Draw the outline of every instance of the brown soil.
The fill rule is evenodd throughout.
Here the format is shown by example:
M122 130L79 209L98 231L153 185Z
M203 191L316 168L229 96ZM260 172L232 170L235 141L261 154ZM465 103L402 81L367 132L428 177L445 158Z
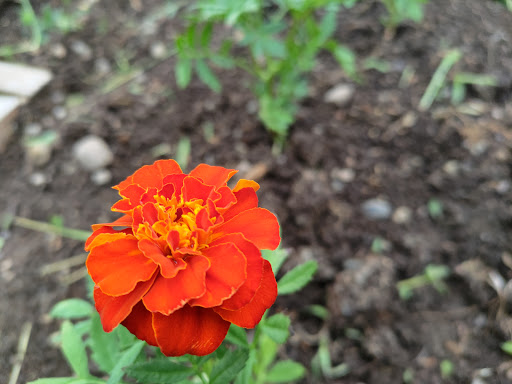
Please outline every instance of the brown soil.
M73 143L90 133L104 138L114 154L111 184L117 183L142 165L154 162L153 148L167 143L171 150L162 157L174 157L179 139L187 136L193 145L188 170L202 162L240 169L242 176L256 178L261 185L260 203L276 213L282 225L283 245L291 253L283 271L311 258L320 262L315 281L299 294L279 298L273 310L291 314L293 335L281 354L310 366L322 332L328 332L333 366L345 362L351 370L346 377L325 379L325 383L400 383L411 372L415 383L461 383L480 378L482 383L512 383L512 364L499 345L510 338L507 288L498 293L488 284L489 276L501 276L505 283L512 277L511 263L512 189L511 185L512 103L512 15L496 2L476 0L432 0L421 24L406 23L393 32L385 31L378 21L385 11L376 4L367 1L342 14L338 37L358 54L363 79L349 104L340 108L323 101L324 92L338 83L351 83L329 57L321 58L312 76L310 95L303 103L282 155L272 155L272 138L256 119L253 98L245 86L250 79L240 72L218 72L225 88L217 95L196 81L186 90L178 90L173 80L172 59L152 59L151 45L159 41L169 46L178 26L175 21L155 17L155 11L166 2L154 0L147 2L97 2L80 30L65 36L54 36L41 52L17 56L14 60L47 67L55 74L54 81L22 110L10 145L0 156L0 212L43 221L60 214L68 227L87 229L90 224L115 218L108 210L117 195L108 187L95 185L72 157ZM82 253L83 244L12 226L0 233L6 241L0 252L0 377L7 378L15 358L22 323L34 324L18 383L70 373L58 349L50 345L49 336L59 325L45 316L60 299L84 295L83 279L67 285L66 280L80 265L42 276L44 265ZM464 55L450 73L469 72L494 75L499 81L497 87L469 87L465 104L452 107L447 93L427 111L418 111L418 102L447 49L458 48ZM36 167L25 154L22 135L31 122L56 131L60 137L49 162ZM395 283L423 272L428 264L444 264L452 270L445 294L429 286L417 289L409 300L400 300ZM144 72L112 90L100 89L119 72L120 52ZM363 202L378 197L390 203L393 210L389 218L374 221L363 214ZM306 310L312 303L328 306L331 315L325 324ZM82 95L81 105L67 105L65 118L56 118L54 109L72 95ZM363 68L364 59L371 56L389 64L387 72ZM75 41L84 41L92 49L92 57L80 57L70 49ZM14 15L15 3L0 4L0 26ZM14 26L0 36L0 45L17 40L22 29ZM441 378L440 362L450 360L455 368L451 378ZM434 199L442 204L443 214L433 218L426 206ZM98 59L108 60L112 71L98 72ZM380 252L371 252L376 237L383 240ZM34 185L34 172L44 176L42 184ZM320 382L311 376L305 382Z

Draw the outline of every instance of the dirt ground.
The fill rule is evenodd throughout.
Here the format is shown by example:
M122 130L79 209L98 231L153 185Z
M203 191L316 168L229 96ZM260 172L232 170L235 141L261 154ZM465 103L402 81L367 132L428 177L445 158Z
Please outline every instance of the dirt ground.
M283 245L291 253L284 270L310 258L320 262L314 282L297 295L280 297L273 309L292 315L292 337L280 355L298 360L310 367L322 334L326 332L333 365L348 364L349 374L340 378L324 378L324 383L512 383L512 359L499 346L511 338L511 289L506 283L512 278L512 186L511 182L512 110L512 14L497 2L478 0L431 0L422 24L404 23L395 32L385 31L379 21L385 9L370 0L342 13L337 38L358 53L362 82L352 83L329 57L321 57L311 79L310 94L303 102L282 154L272 155L272 138L257 120L254 100L246 86L250 79L241 72L218 71L224 90L217 95L197 81L183 91L175 86L171 58L165 58L179 24L163 16L164 1L96 2L79 30L63 36L54 35L40 52L15 56L13 60L49 68L55 76L52 82L20 112L15 133L0 158L0 213L44 221L58 214L68 227L86 229L93 223L115 219L108 209L118 198L110 188L138 168L157 159L176 156L179 140L185 136L192 142L188 171L201 162L239 169L242 177L258 179L261 205L275 211L282 225ZM62 355L48 340L59 325L46 315L57 300L85 295L83 279L79 281L82 265L68 266L50 274L45 266L83 253L81 242L50 236L14 225L0 229L5 242L0 252L0 378L7 378L16 359L18 341L23 323L33 324L18 383L44 377L70 374ZM495 75L496 87L470 86L463 104L452 106L448 90L425 112L417 106L443 55L453 47L464 54L447 78L461 72ZM76 141L91 133L105 140L114 158L107 172L93 174L80 167L72 151ZM445 293L429 285L417 288L407 301L399 297L396 283L422 273L430 263L450 267ZM24 32L14 23L17 6L13 1L0 3L0 45L17 41ZM49 159L41 159L24 145L27 136L52 130L58 134ZM341 107L324 101L324 94L336 84L353 85L355 90ZM330 317L324 323L306 309L314 303L328 307ZM453 374L442 377L440 364L453 363ZM367 58L380 60L369 69ZM304 382L319 383L311 374Z

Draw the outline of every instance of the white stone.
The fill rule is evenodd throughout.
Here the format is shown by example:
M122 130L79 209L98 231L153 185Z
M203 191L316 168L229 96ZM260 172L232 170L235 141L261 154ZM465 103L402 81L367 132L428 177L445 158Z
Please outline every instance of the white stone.
M355 87L351 84L343 83L335 86L326 92L324 96L324 101L328 103L332 103L337 105L341 107L349 104L352 100L354 96L355 92Z
M108 184L112 180L112 176L111 172L107 169L98 169L91 174L91 179L95 184L100 186Z
M12 94L29 98L35 94L45 85L49 82L52 77L51 73L46 69L31 67L23 65L3 62L0 62L0 93Z
M107 167L113 160L113 155L111 150L105 141L99 137L94 135L90 135L84 137L75 143L73 147L73 156L83 168L89 171L94 171Z

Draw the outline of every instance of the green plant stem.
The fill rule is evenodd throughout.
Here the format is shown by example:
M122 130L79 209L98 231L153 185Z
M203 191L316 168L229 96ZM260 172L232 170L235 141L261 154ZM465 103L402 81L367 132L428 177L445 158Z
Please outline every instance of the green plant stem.
M198 365L197 364L193 362L192 365L193 368L197 376L201 380L202 384L208 384L209 380L207 380L203 377L202 372Z
M443 85L445 84L446 77L448 73L454 64L462 57L462 53L457 49L452 50L448 51L437 68L427 88L420 101L419 105L419 109L423 111L428 110L434 101Z
M34 49L37 50L41 46L42 42L42 32L36 15L32 6L31 5L30 0L19 0L24 10L29 12L33 19L33 23L31 24L32 36L32 44Z
M24 228L46 233L53 234L72 239L82 241L86 241L91 234L91 232L83 230L68 228L59 226L44 222L38 221L16 216L13 220L13 224Z

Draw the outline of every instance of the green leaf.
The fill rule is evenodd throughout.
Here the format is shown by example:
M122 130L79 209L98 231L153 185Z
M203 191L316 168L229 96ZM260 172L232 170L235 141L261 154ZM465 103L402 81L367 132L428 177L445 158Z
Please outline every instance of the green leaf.
M247 360L246 364L242 370L237 376L235 382L235 384L252 384L253 370L254 365L256 362L256 351L253 347L249 351L249 356Z
M26 384L105 384L105 381L100 379L86 378L86 379L71 377L56 377L52 378L44 378L29 382Z
M354 79L357 77L357 72L356 57L352 50L345 46L336 44L330 46L333 55L347 75Z
M246 347L249 345L247 339L247 335L245 329L244 329L233 324L230 327L228 332L226 336L226 340L231 343L242 347Z
M76 332L72 323L67 320L63 322L61 329L62 339L62 347L63 353L71 368L79 378L88 378L90 375L88 369L88 361L85 346L80 336Z
M92 358L104 372L110 372L115 366L119 352L120 352L118 338L115 333L108 333L104 332L99 315L95 314L91 319L90 340L89 344L92 352L91 356Z
M262 250L262 257L270 262L274 275L277 275L282 265L289 255L288 251L280 247L273 251L269 250Z
M186 58L178 57L175 68L175 74L176 80L178 87L183 88L187 87L191 80L192 72L191 60Z
M118 384L121 380L124 374L123 368L127 367L133 363L140 353L146 342L139 340L133 344L130 348L123 353L117 362L111 373L110 377L106 384Z
M93 309L92 305L88 302L84 300L76 298L71 298L59 302L52 308L50 312L50 316L54 318L67 319L74 319L81 318L89 316L93 313Z
M225 354L213 367L212 371L210 375L210 384L223 384L228 383L235 378L238 373L242 370L246 363L248 359L249 355L249 351L246 349L238 349L233 351L229 349Z
M201 81L204 83L215 92L219 92L221 89L221 85L218 79L205 62L205 61L201 59L196 59L196 71Z
M301 379L305 376L306 370L303 365L297 362L290 360L278 361L272 368L271 368L266 377L266 381L272 383L285 383Z
M182 168L186 168L188 164L190 157L191 147L191 143L189 138L185 136L183 136L179 139L178 143L175 156L175 159Z
M289 108L285 108L278 103L271 95L265 94L259 98L259 118L265 125L268 130L276 134L279 138L284 139L287 135L289 126L294 122L294 112Z
M278 285L278 291L279 295L284 295L293 293L303 288L306 284L310 282L312 278L318 267L317 261L311 260L309 261L297 266L288 272L279 280Z
M127 367L126 371L128 375L143 383L176 383L194 374L194 370L190 367L185 366L180 364L174 363L166 359L158 359L137 364Z
M277 343L281 344L285 342L289 335L289 328L291 321L289 317L283 314L276 314L264 320L260 323L259 328L268 336Z
M510 355L512 355L512 341L507 341L501 344L501 349L506 353Z

